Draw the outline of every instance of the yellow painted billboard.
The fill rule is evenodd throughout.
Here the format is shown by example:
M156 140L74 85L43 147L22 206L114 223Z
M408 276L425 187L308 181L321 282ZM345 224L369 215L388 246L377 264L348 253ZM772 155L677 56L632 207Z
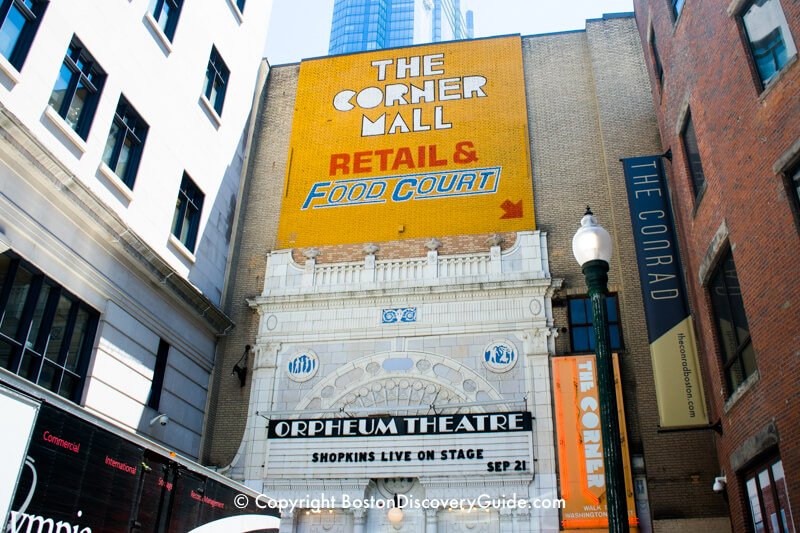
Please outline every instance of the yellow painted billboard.
M562 511L562 529L607 530L608 525L606 491L595 355L590 354L552 358L552 366L554 389L554 401L561 497L566 504ZM638 522L636 515L622 396L619 374L618 359L615 353L613 362L621 439L629 524L634 527Z
M278 248L282 248L513 231L534 229L533 197L520 36L436 44L314 59L301 62L278 237Z

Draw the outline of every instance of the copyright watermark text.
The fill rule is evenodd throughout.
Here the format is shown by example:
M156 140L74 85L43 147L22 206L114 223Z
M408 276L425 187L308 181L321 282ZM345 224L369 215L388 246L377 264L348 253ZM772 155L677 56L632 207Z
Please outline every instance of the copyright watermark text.
M301 509L317 513L324 509L388 509L396 506L403 509L438 509L470 510L529 509L563 509L567 503L562 499L548 499L523 497L516 494L508 496L494 496L483 494L473 498L418 498L411 495L398 494L396 503L394 499L368 498L353 498L348 495L328 496L323 493L316 497L308 495L302 498L275 498L260 494L253 499L253 503L260 509L277 509L283 512L292 512ZM244 494L239 494L234 499L234 505L241 510L250 505L250 498Z

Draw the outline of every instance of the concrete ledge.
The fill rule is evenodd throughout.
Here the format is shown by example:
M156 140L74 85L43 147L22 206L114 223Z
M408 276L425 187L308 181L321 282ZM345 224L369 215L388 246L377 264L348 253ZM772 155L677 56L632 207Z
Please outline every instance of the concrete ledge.
M780 440L776 424L773 420L765 427L742 443L730 456L730 463L734 471L739 471L754 459L763 453L778 445Z
M158 23L153 17L149 10L145 15L143 19L151 33L155 38L157 43L167 57L169 56L173 49L170 39L165 35Z
M657 520L653 521L653 533L707 533L711 532L718 533L727 533L732 531L729 518L725 517L712 517L714 518L691 519Z
M726 220L723 220L711 241L705 254L698 270L698 275L701 286L705 286L709 283L710 278L729 239L729 232Z
M783 153L773 165L772 169L775 174L779 174L788 172L789 168L800 161L800 139L797 139L788 150Z
M728 6L726 10L728 16L733 17L738 15L743 8L747 2L747 0L732 0Z
M675 133L676 137L681 137L686 124L690 109L691 92L691 88L686 91L679 110L675 126Z
M759 381L760 377L758 370L756 370L746 378L730 396L723 405L723 413L727 415L737 402Z
M20 72L0 53L0 71L6 75L13 85L16 85L19 81Z
M243 21L243 14L234 0L228 0L227 2L231 10L235 17L238 24L241 25Z

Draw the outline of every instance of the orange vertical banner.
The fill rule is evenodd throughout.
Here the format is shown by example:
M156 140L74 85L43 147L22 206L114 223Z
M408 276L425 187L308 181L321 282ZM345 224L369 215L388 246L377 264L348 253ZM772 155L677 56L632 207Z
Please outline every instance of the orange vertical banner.
M552 358L556 431L558 446L558 461L561 496L567 504L562 512L562 529L588 529L607 528L608 524L605 477L595 356L590 354ZM632 479L618 363L618 356L614 354L615 387L619 416L629 523L632 527L639 523L635 514Z

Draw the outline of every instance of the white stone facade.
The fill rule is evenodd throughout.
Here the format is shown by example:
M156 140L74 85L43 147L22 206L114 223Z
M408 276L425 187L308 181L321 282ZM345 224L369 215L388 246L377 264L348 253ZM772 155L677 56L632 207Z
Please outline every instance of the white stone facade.
M189 457L199 457L209 383L218 337L233 325L220 309L230 238L244 157L247 124L260 71L261 55L271 12L271 1L249 1L242 13L233 0L214 2L184 2L173 38L169 41L153 19L151 0L49 0L21 69L0 56L0 234L1 252L7 252L51 279L100 315L80 405L126 429L155 439ZM82 139L48 103L72 38L78 39L106 74L87 135ZM130 189L101 161L120 97L124 96L149 126L134 186ZM179 186L185 171L205 195L193 254L176 243L172 231ZM211 46L216 46L231 72L221 116L210 116L202 95ZM147 406L160 339L170 344L159 410L171 419L166 427L148 423L158 412Z
M304 251L308 259L303 266L293 262L290 249L269 254L263 293L249 303L260 316L247 428L231 474L272 497L297 498L325 495L340 501L396 492L419 498L474 498L484 494L490 497L557 498L555 455L548 356L554 353L551 295L561 282L550 277L545 233L519 232L515 244L503 253L497 243L487 243L486 253L440 257L433 244L426 257L398 260L376 260L374 247L366 248L364 262L317 264L314 249ZM286 419L411 414L424 415L434 411L439 414L529 411L535 417L525 457L531 466L524 472L487 472L485 461L469 461L456 465L419 467L355 465L345 470L310 464L294 472L272 459L266 419ZM402 530L434 532L467 531L478 526L480 531L549 531L558 528L558 510L428 511L407 509ZM364 513L336 505L317 514L305 509L285 514L281 531L332 531L353 532L393 531L386 518L386 511L374 509ZM486 454L503 453L513 446L514 434L486 433L479 435L448 435L444 440L456 449L480 441ZM388 437L324 438L331 451L371 445L381 449ZM487 363L486 351L498 342L513 352L499 364ZM309 438L297 446L314 447ZM293 364L300 353L307 356Z

